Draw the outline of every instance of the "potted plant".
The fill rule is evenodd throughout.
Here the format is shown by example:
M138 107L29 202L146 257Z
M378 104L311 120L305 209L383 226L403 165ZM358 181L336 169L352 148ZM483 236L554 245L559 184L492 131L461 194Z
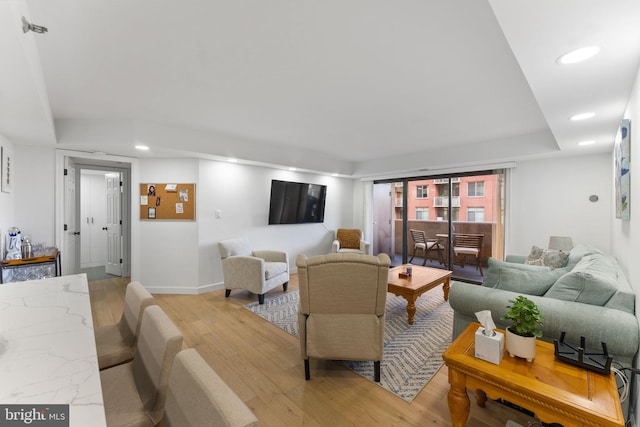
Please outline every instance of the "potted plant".
M519 296L512 300L508 301L512 304L507 306L504 314L501 319L504 320L509 320L513 323L507 327L506 334L506 346L507 350L512 357L519 357L524 358L530 363L535 356L536 338L542 337L542 332L539 328L542 324L543 317L535 303L524 296Z

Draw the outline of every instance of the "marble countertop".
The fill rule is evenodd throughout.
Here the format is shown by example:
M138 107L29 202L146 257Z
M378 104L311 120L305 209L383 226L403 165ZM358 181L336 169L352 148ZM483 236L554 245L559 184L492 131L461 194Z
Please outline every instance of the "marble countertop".
M90 302L86 275L82 274L30 281L0 284L0 405L13 404L29 405L56 404L70 404L69 413L70 426L106 426L102 393L96 350Z

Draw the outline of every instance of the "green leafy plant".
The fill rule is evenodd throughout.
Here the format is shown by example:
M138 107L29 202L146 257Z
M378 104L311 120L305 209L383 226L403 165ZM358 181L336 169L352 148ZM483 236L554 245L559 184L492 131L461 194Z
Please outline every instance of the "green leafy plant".
M532 301L523 296L519 296L512 300L508 300L511 304L506 307L506 311L501 319L513 321L509 329L512 333L526 337L542 337L543 333L538 327L543 325L542 321L543 317L540 312L536 304Z

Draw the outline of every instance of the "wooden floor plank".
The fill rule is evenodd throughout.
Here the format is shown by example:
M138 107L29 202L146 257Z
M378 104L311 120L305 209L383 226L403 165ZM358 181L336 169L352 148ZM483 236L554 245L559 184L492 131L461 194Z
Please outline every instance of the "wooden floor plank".
M262 427L302 426L450 426L446 395L449 389L446 366L442 368L412 402L408 403L373 382L358 375L334 361L311 361L311 381L305 381L303 364L300 354L298 339L243 308L244 304L257 300L256 296L244 291L233 291L229 298L224 298L224 289L200 295L154 295L155 299L184 335L184 348L194 347L257 416ZM129 278L90 282L90 288L94 325L99 326L119 321L121 315L125 290ZM498 403L489 401L485 409L477 407L473 395L469 392L472 404L468 426L476 427L504 426L509 418L525 426L532 418ZM297 276L292 275L288 290L298 290ZM267 298L284 292L280 287L268 293Z

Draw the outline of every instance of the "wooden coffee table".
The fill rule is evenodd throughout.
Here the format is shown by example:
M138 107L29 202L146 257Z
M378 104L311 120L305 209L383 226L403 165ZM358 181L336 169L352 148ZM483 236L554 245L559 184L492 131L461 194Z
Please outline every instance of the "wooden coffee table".
M411 265L412 269L412 276L407 278L399 277L399 274L405 272L408 265L403 265L389 269L388 291L398 296L404 297L407 301L408 324L413 324L416 310L415 302L419 296L440 284L443 284L444 300L447 301L448 299L450 285L451 271L434 268Z
M475 358L474 335L480 324L472 323L452 344L442 355L448 368L450 388L448 395L448 403L453 427L461 427L466 425L470 407L467 388L476 390L476 401L479 406L484 407L487 397L494 399L501 398L534 412L541 421L548 423L558 422L565 427L576 426L596 426L601 427L624 426L624 420L618 394L614 373L603 375L555 360L553 344L537 340L536 355L531 363L523 359L510 357L507 352L499 365Z

